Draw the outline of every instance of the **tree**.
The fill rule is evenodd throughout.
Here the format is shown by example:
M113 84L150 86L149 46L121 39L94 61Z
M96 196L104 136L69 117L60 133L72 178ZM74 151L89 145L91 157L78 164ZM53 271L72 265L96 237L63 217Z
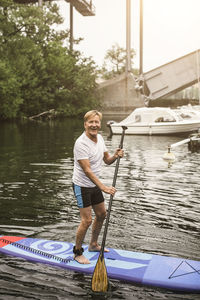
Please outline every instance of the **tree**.
M113 45L111 49L108 50L104 58L104 61L102 69L100 71L104 79L109 79L121 74L124 72L125 72L126 64L126 49L120 47L117 43ZM131 59L132 61L135 55L135 52L132 48L131 51Z
M7 62L0 59L0 96L1 94L0 101L0 119L13 118L17 116L18 107L23 101L21 97L20 88L20 86L18 82L17 77L15 74L13 74L12 70L8 61Z
M0 4L0 67L3 71L0 84L0 101L1 107L4 107L4 113L0 114L0 118L10 118L34 115L46 110L54 108L64 115L77 115L96 104L97 97L95 80L97 75L94 62L89 58L83 58L79 52L69 51L69 30L56 31L53 25L60 24L64 21L59 14L59 10L56 4L51 2L45 5L42 9L35 5L24 5L16 4L11 0L2 0Z

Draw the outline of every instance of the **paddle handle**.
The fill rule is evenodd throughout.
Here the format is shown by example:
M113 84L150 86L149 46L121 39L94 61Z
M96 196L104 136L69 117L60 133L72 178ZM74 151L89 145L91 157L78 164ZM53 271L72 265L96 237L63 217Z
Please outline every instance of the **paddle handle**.
M111 211L112 203L114 196L112 195L110 195L110 199L108 208L106 220L103 236L102 242L101 246L100 255L103 259L104 256L104 252L105 244L107 233L108 227L110 216ZM113 177L113 182L112 186L115 187L117 178L118 170L119 169L120 157L118 156L115 168L114 179ZM125 131L127 128L126 126L122 126L123 131L122 132L121 139L119 147L121 150L123 147L123 143L124 139Z

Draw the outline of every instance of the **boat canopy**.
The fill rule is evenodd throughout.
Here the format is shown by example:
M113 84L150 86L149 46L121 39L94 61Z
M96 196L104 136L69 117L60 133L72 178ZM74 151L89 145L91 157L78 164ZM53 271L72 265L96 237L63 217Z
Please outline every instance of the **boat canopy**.
M119 123L122 124L127 125L131 123L138 123L142 122L143 123L151 123L168 122L172 122L183 121L183 120L180 115L176 114L177 113L169 108L163 108L157 107L153 108L149 108L143 107L145 108L138 108L133 111L129 116Z

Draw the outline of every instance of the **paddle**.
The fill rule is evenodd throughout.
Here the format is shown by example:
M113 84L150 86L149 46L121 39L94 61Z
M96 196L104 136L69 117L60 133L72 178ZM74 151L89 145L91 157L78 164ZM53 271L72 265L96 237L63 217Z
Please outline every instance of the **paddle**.
M101 247L98 259L93 273L92 280L92 291L97 292L106 292L108 289L108 280L107 271L104 259L104 252L105 244L107 233L110 216L113 198L112 194L111 196L110 194L110 198L108 210L106 220L103 236ZM115 187L117 178L118 169L119 167L120 157L118 157L116 163L114 177L112 186ZM122 132L121 139L119 147L121 150L123 147L123 143L125 132L127 128L126 126L122 126L123 131Z

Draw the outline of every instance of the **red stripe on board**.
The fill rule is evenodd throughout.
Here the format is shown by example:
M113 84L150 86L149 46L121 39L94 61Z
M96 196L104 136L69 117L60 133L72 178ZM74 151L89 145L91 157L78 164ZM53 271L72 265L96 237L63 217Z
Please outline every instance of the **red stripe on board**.
M26 239L22 237L10 236L1 236L0 239L0 248L4 247L5 246L9 244L5 242L4 243L3 239L12 243L12 242L16 242L23 239Z

